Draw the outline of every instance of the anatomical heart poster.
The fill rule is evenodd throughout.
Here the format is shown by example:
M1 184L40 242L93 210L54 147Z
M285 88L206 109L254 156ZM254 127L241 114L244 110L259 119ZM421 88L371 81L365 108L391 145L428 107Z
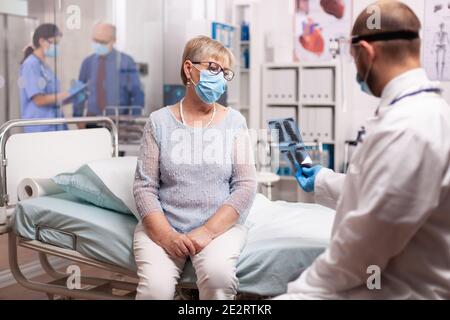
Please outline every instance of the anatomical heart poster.
M296 2L295 25L295 59L298 61L304 61L308 62L332 60L332 52L330 52L330 45L342 38L349 38L351 30L351 22L352 4L351 0L292 0Z
M434 81L450 81L450 0L427 0L425 3L425 17L423 30L423 64L430 79Z

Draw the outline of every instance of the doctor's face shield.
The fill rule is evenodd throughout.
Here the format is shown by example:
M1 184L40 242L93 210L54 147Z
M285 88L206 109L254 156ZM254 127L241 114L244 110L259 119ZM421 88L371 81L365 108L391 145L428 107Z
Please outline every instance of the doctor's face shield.
M414 40L419 38L419 33L415 31L403 30L399 31L380 32L364 35L355 35L351 38L350 45L350 52L354 60L354 62L357 68L357 75L356 80L360 86L361 90L369 95L373 95L372 91L368 83L368 81L373 65L373 61L370 62L368 66L363 67L361 61L361 57L365 48L361 46L361 42L363 41L370 44L376 42L384 41L403 40Z
M419 31L403 30L398 31L380 31L375 33L363 35L356 35L352 36L348 44L350 48L350 53L355 59L355 54L357 55L359 50L358 49L362 40L368 43L380 42L384 42L398 40L407 40L412 41L420 38Z

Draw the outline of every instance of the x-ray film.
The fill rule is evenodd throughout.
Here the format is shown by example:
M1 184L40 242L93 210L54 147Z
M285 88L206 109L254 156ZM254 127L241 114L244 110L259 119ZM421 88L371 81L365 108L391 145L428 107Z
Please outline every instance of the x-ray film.
M269 121L269 129L277 135L278 139L277 144L281 154L291 165L293 172L297 172L299 167L311 167L313 162L305 146L296 120L292 118L273 120Z

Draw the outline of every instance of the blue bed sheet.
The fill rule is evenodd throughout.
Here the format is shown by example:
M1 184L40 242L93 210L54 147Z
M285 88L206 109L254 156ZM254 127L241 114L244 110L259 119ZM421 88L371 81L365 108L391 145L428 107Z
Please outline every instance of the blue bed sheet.
M334 217L334 211L317 205L303 204L293 204L282 202L271 202L259 194L247 221L249 229L248 241L238 263L238 276L240 283L240 292L269 296L281 294L286 291L288 282L310 265L324 251L328 244ZM19 203L14 215L14 228L19 236L32 240L37 239L63 248L74 249L87 257L135 271L136 267L132 251L133 235L137 222L135 218L93 206L66 193L57 195L27 200ZM189 262L182 277L182 282L195 284L195 272ZM75 244L70 234L77 235Z

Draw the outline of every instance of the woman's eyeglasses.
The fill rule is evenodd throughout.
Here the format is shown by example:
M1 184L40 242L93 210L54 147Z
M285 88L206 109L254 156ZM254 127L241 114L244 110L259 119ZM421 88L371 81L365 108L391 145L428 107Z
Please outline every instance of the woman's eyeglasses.
M222 71L224 75L224 77L227 81L231 81L234 79L235 73L230 69L225 69L223 68L218 64L214 62L206 62L208 61L202 62L196 62L192 61L193 64L208 64L208 68L207 69L211 74L216 75L220 74Z

